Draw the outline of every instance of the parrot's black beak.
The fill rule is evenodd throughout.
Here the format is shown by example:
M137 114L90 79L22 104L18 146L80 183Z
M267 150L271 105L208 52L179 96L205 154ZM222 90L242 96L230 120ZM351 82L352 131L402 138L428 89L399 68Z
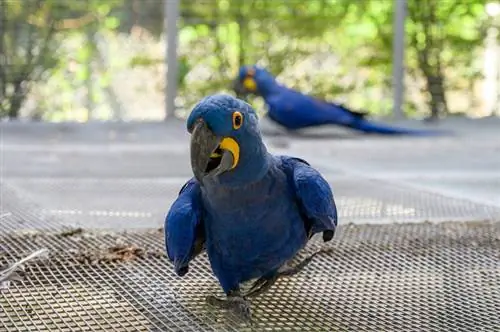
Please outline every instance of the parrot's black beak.
M237 98L241 99L246 101L247 96L250 94L250 90L249 92L244 86L242 82L239 78L237 78L233 81L232 86L232 88L235 93Z
M235 151L225 148L224 144L223 144L226 138L218 137L213 133L205 122L200 118L195 124L192 130L191 139L191 165L194 175L201 184L206 177L214 177L233 168L235 159Z

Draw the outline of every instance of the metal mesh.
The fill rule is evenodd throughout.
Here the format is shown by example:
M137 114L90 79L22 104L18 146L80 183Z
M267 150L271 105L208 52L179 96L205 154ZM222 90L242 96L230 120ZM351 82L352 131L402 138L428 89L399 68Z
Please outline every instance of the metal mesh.
M376 225L349 225L341 227L328 253L320 254L300 275L279 281L270 292L252 301L255 330L299 331L499 331L500 324L500 223L463 223ZM44 232L3 237L1 263L18 258L41 246L51 248L51 259L37 261L27 266L25 281L14 285L1 295L0 329L8 331L40 330L45 331L104 330L129 331L234 331L243 327L223 311L208 307L204 301L206 295L220 292L216 281L211 274L207 259L203 256L195 261L185 278L175 277L164 255L162 229L138 233Z
M55 228L63 226L64 222L56 217L50 216L43 216L39 207L39 206L19 195L18 191L1 181L0 182L0 236L15 231L25 230L28 231L35 229L40 230Z
M70 221L74 224L95 228L110 227L108 228L161 227L168 203L174 200L185 178L176 180L166 179L86 179L71 178L63 179L48 178L43 179L36 178L32 179L13 179L9 181L24 199L29 199L42 207L40 211L44 218L50 220L55 217ZM334 191L342 222L364 222L376 220L378 222L405 221L475 220L500 219L500 208L413 189L400 185L394 185L386 182L356 178L339 175L328 177Z
M162 226L164 215L183 182L191 175L184 127L116 125L103 127L63 125L51 127L15 125L11 127L0 124L2 130L0 196L0 267L43 247L50 248L50 259L33 261L27 265L24 282L13 283L0 293L0 331L246 331L251 330L222 311L208 307L203 300L208 295L221 292L204 255L195 261L188 275L183 278L176 277L164 254ZM319 168L332 185L339 210L341 226L332 244L300 274L280 281L266 294L253 300L254 331L500 331L500 209L497 183L500 178L497 140L452 140L385 141L371 140L329 141L289 139L280 153L302 156ZM449 185L455 186L450 195L444 194ZM454 221L435 224L426 221ZM313 250L319 243L312 243L308 250Z

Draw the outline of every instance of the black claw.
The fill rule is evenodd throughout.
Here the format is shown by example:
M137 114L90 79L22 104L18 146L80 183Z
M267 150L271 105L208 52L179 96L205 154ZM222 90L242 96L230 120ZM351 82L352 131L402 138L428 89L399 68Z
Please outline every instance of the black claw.
M333 239L334 233L335 232L331 230L327 230L323 232L323 241L326 242L327 242Z
M189 266L184 266L182 267L181 267L176 270L176 274L181 277L182 277L187 274L189 270Z

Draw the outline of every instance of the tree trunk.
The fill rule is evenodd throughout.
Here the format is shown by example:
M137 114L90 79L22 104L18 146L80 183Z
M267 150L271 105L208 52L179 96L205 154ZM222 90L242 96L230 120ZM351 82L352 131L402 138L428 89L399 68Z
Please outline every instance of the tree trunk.
M420 69L426 80L427 91L430 97L428 105L431 113L427 120L437 120L441 114L446 114L448 110L445 92L445 86L444 82L445 78L442 68L442 52L443 36L442 29L436 16L437 6L436 0L432 0L420 1L414 0L409 2L409 16L419 28L410 38L412 46L416 49L419 69ZM421 34L425 37L423 42L418 40L417 35Z
M430 106L431 114L429 120L434 120L438 119L441 114L447 114L448 110L445 93L444 83L444 79L443 75L427 75L426 73L427 88L430 95L429 108Z
M14 86L14 91L12 96L10 96L10 104L8 110L8 117L11 119L16 119L20 116L19 115L24 99L24 90L22 86L22 82L16 82L12 85Z

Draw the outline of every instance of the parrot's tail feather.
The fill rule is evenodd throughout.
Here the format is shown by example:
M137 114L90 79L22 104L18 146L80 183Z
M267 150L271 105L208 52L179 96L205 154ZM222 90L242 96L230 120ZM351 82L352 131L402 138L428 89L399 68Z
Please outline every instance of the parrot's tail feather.
M355 123L352 128L362 131L366 133L382 134L389 135L400 135L423 136L443 136L451 134L449 131L438 130L415 129L396 127L384 124L377 123L370 121L364 120Z
M272 285L278 280L278 275L275 275L269 278L265 278L263 277L258 279L252 286L244 295L244 297L249 297L247 298L255 297L264 293L269 290Z
M252 286L244 295L244 297L255 297L266 292L279 278L284 277L290 277L298 273L304 269L312 260L318 253L323 251L319 250L307 257L295 266L288 266L284 265L283 267L279 269L277 273L270 277L262 277L255 281Z
M317 251L312 254L303 260L295 266L291 267L286 267L283 269L279 271L278 276L281 277L289 277L294 275L298 273L304 269L312 260L317 254L321 252L322 251Z

